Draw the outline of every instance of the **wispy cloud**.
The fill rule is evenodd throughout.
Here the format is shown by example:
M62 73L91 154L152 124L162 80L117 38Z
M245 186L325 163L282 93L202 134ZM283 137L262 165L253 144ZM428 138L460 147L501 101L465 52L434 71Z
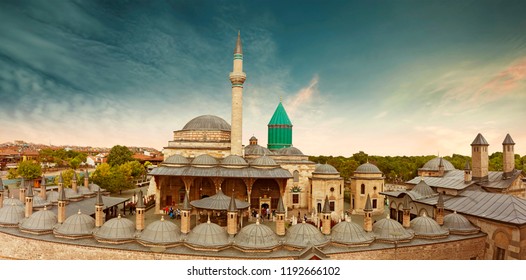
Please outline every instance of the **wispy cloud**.
M377 114L377 115L372 118L375 119L377 119L375 120L381 119L388 115L389 112L387 111L383 111Z

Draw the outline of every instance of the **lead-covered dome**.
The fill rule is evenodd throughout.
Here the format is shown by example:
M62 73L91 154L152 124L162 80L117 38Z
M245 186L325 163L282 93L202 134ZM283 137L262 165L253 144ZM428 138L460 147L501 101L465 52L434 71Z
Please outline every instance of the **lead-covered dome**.
M316 227L307 223L303 222L297 224L290 227L287 232L285 238L285 244L290 246L297 247L306 247L310 244L314 246L318 246L326 244L328 240Z
M372 243L374 240L374 235L366 232L361 226L349 220L347 220L339 223L334 226L331 233L332 240L333 242L348 245L366 245Z
M446 215L444 218L444 222L443 227L448 229L449 230L451 234L455 234L464 235L478 233L480 229L472 225L467 218L455 212L454 213Z
M245 249L272 249L278 246L279 244L277 235L267 226L259 223L259 221L257 222L246 226L241 229L234 239L236 246Z
M190 162L187 158L181 155L175 154L177 155L172 155L166 158L166 159L162 162L167 164L182 165L188 165Z
M411 190L408 193L412 196L413 200L417 200L419 199L431 197L437 195L438 195L422 178L421 181Z
M23 232L27 232L37 234L43 234L52 233L53 229L57 222L57 215L52 211L47 210L47 207L44 207L44 209L39 211L34 212L30 217L22 221L19 227Z
M313 173L328 174L339 174L339 173L336 168L329 164L321 164L317 165Z
M219 163L217 159L207 154L203 154L194 158L191 163L193 165L209 166L218 165L218 163Z
M219 117L212 115L203 115L195 118L191 120L184 126L182 130L187 130L210 131L219 130L226 131L231 131L231 126L225 120Z
M437 171L439 170L439 166L441 161L445 171L450 171L455 169L453 165L448 161L446 159L439 157L435 157L437 158L434 158L425 163L424 166L419 170L433 170Z
M41 196L34 196L33 199L33 207L36 208L42 208L48 206L50 206L52 203L49 201L40 197Z
M257 144L253 144L251 145L245 146L245 154L246 156L253 155L260 156L267 155L271 155L275 154L268 149L264 147Z
M108 243L121 243L130 242L135 239L135 226L133 222L128 219L123 218L119 215L117 218L113 218L106 222L95 232L94 236L99 242Z
M420 238L430 239L439 238L444 238L449 235L449 231L442 228L436 221L429 217L425 215L412 219L410 223L410 228L415 232L415 237Z
M59 193L56 191L47 191L46 195L47 201L53 204L57 204L58 202Z
M0 226L9 227L14 227L18 226L18 223L24 218L25 214L25 210L23 206L17 205L13 203L12 203L8 205L4 205L1 209L0 207Z
M247 167L248 165L248 164L241 156L235 155L230 155L226 157L221 161L221 165L229 167Z
M267 156L262 156L257 158L253 161L252 161L251 165L255 167L259 167L268 168L279 167L279 165L271 158Z
M188 244L196 247L211 248L220 248L229 245L228 234L223 228L216 224L209 222L200 224L193 229L189 234L187 240Z
M138 239L139 243L140 243L146 246L157 246L155 245L164 246L170 246L177 245L180 241L180 230L177 225L170 221L164 220L163 216L160 220L153 222L146 227Z
M290 146L292 147L283 148L276 150L275 153L281 155L303 155L303 154L298 148L294 147Z
M66 219L63 223L58 225L54 230L54 234L59 237L74 239L81 238L91 237L95 226L95 219L90 216L83 213L79 210L77 214L72 215Z
M355 171L355 173L360 173L377 174L382 174L382 173L377 166L368 162L366 162L358 167Z
M13 204L19 206L23 206L25 205L24 202L23 202L18 199L12 198L6 198L5 200L4 198L3 204L4 206L8 205L12 205Z
M373 233L375 234L376 240L386 242L408 242L414 237L414 233L407 230L403 228L401 224L395 220L391 219L388 217L383 219L382 219L373 224Z

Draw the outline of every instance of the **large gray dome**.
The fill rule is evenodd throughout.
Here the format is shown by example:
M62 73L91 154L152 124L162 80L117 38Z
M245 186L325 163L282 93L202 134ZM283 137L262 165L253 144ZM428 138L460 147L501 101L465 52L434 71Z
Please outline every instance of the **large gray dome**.
M252 161L251 165L255 167L277 167L279 166L273 159L267 156L262 156L257 158L253 161Z
M11 205L13 204L19 206L23 206L25 205L24 202L20 201L19 199L11 198L5 198L3 202L4 207L5 206L7 205Z
M290 227L286 234L285 239L285 244L295 247L305 247L309 245L317 246L325 244L328 242L327 238L314 226L310 224L302 222L304 223L299 223Z
M132 242L135 238L135 226L133 222L128 219L123 218L122 219L120 215L116 218L110 219L109 221L105 222L102 226L94 235L97 240L101 242L121 243L126 242Z
M245 154L246 156L253 155L257 155L261 156L266 155L271 155L275 154L268 149L259 145L255 144L256 145L249 145L245 147Z
M33 199L33 207L36 208L42 208L46 206L50 206L52 203L49 201L44 199L39 196L34 196Z
M248 164L241 156L235 155L230 155L226 157L221 161L221 165L232 167L241 167L248 166Z
M378 167L368 162L366 162L358 167L355 171L355 173L363 173L378 174L382 174Z
M25 215L25 211L24 207L12 203L9 205L5 205L1 208L0 209L0 225L8 227L14 227L18 226L18 223L23 219Z
M444 218L444 223L443 227L448 229L449 230L451 234L457 234L461 235L472 234L479 232L480 229L472 225L467 218L455 212L454 213L446 215Z
M239 247L249 249L271 249L276 247L279 245L277 236L268 226L261 224L259 222L245 226L241 229L235 238L235 244Z
M437 195L438 195L422 178L421 181L408 193L412 195L413 200L417 200L419 199L431 197Z
M186 165L190 163L188 159L181 155L175 154L177 155L173 155L166 158L163 163L169 164L182 165Z
M407 242L414 237L414 233L410 232L403 228L401 224L395 220L389 218L385 218L380 220L373 224L373 231L377 240L387 242Z
M303 154L298 148L294 147L290 146L292 147L283 148L276 150L276 154L283 155L303 155Z
M217 159L207 154L203 154L194 158L191 163L192 165L196 165L211 166L216 165L219 163Z
M188 130L211 131L218 130L227 131L231 131L231 126L225 120L219 117L211 115L203 115L195 118L191 120L184 126L182 130Z
M58 202L59 193L56 191L47 191L46 196L48 202L57 204Z
M180 242L180 231L179 227L170 221L164 220L164 217L161 217L161 220L152 223L146 227L140 236L138 240L141 244L148 246L149 245L162 245L166 246L170 245L174 245Z
M190 232L188 236L187 243L194 246L201 247L215 248L227 246L229 243L228 237L228 233L223 228L216 224L212 223L209 221L206 223L202 223L197 226Z
M442 160L442 165L444 166L444 170L447 171L453 170L455 169L453 165L448 161L447 160L440 157L437 157L430 160L426 163L424 165L421 169L422 170L433 170L437 171L439 170L440 160Z
M321 164L317 165L313 173L328 174L339 174L339 173L336 168L329 164Z
M413 219L410 223L410 228L414 231L416 238L446 238L449 234L448 230L443 229L436 221L431 218L425 215Z
M51 233L53 229L57 222L57 216L54 212L50 211L45 207L43 210L37 211L32 214L29 218L23 220L19 226L21 230L33 233L40 234Z
M334 226L331 233L332 241L338 243L349 245L353 245L368 244L374 241L374 235L370 233L365 232L365 230L359 225L353 222L349 221L342 221Z
M81 213L80 211L76 214L72 215L65 220L62 224L57 226L54 231L55 234L60 237L71 238L76 238L91 237L93 230L95 226L95 219L88 215Z

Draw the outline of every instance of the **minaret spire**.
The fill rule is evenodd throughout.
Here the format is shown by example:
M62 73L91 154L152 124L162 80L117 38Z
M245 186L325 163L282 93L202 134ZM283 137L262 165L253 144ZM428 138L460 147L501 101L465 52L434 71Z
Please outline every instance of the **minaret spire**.
M242 105L243 85L246 79L246 75L243 71L243 56L240 36L240 32L238 32L238 36L235 49L234 48L233 70L229 76L232 86L232 109L231 132L231 154L235 155L242 156Z

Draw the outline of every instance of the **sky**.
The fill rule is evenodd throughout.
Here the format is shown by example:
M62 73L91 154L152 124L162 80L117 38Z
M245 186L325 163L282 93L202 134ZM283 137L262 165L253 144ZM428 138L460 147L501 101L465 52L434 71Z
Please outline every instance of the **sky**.
M267 124L281 99L293 124L293 145L309 155L349 156L359 151L374 155L470 155L470 143L481 132L490 144L489 153L501 151L504 138L509 132L515 142L515 153L526 155L526 1L330 1L244 1L0 1L0 143L22 140L33 143L103 147L118 145L151 147L162 150L178 130L195 117L211 113L231 122L231 86L228 76L232 69L233 52L238 30L241 34L247 79L243 91L243 142L246 146L251 135L257 137L260 145L267 145Z

